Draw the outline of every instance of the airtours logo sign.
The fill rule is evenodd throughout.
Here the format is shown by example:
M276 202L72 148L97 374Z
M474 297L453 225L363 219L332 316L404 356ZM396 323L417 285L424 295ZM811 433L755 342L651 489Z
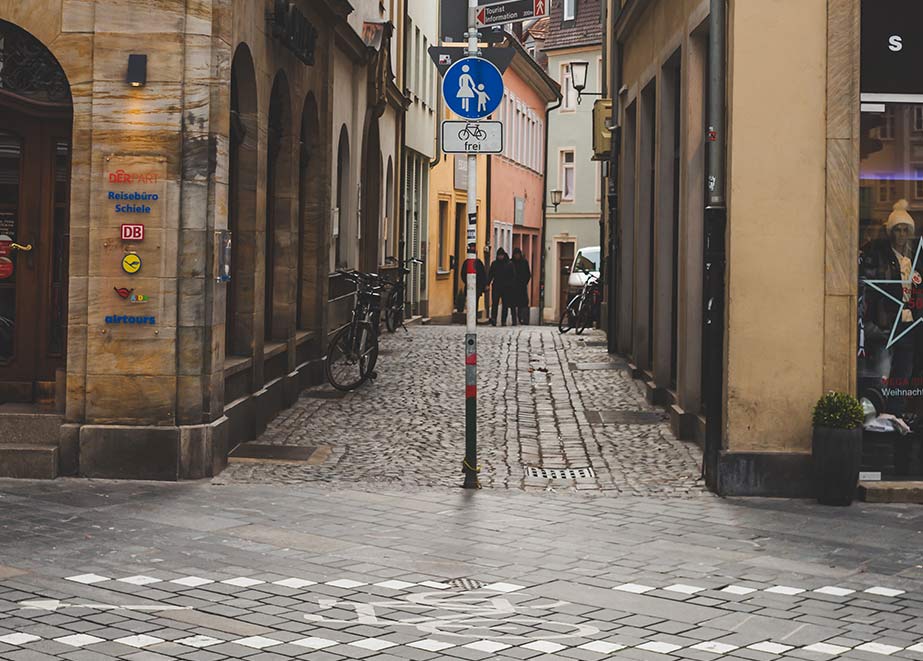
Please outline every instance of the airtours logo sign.
M151 326L156 325L156 318L152 316L111 315L104 318L107 325L149 325Z

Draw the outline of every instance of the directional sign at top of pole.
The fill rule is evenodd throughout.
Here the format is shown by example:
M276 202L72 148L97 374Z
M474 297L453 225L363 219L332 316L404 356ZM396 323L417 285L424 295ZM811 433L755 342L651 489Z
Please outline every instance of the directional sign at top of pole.
M551 0L505 0L479 7L476 14L478 27L482 27L523 21L546 16L548 12L548 6Z
M503 97L504 87L502 75L496 66L488 60L477 57L469 57L458 60L450 67L443 79L443 96L448 107L456 114L468 120L475 120L487 117L499 107Z

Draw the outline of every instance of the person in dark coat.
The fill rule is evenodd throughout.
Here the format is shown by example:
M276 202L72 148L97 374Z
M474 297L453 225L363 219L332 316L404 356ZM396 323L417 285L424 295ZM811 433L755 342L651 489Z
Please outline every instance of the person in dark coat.
M491 325L496 326L499 307L502 303L502 310L501 325L506 326L507 311L512 313L512 324L517 326L518 322L515 304L515 283L516 273L507 253L503 248L498 248L496 260L492 263L488 273L487 283L491 288L492 302L490 320Z
M514 304L514 317L518 314L519 322L524 325L528 324L529 316L529 284L531 280L531 273L529 265L520 248L516 247L513 251L512 256L512 263L514 267L515 277L515 284L513 306Z
M476 306L485 291L488 283L486 269L483 262L480 258L476 258L475 262L476 282ZM459 276L462 287L462 299L459 303L458 307L459 311L464 311L466 303L466 287L468 267L469 260L466 259L459 269ZM476 247L473 243L468 246L468 252L476 254Z

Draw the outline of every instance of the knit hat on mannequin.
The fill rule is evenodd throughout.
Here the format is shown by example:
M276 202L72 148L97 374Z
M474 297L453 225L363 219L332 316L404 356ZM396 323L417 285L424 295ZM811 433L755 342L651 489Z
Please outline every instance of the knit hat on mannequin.
M889 233L898 225L904 224L910 226L911 231L915 231L915 223L912 217L908 212L909 204L906 199L901 199L894 204L892 213L889 216L886 225L887 230Z

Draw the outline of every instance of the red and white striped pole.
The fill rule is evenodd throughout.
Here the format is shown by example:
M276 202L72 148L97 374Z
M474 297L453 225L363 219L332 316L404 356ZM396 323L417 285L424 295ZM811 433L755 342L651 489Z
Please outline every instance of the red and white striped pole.
M468 245L466 283L466 305L467 309L465 345L466 403L466 450L463 464L464 480L463 488L476 489L480 487L478 479L477 446L477 317L478 298L476 266L477 252L477 156L470 153L467 157L468 173L467 209L468 214L467 241ZM468 56L478 56L477 0L468 0Z

